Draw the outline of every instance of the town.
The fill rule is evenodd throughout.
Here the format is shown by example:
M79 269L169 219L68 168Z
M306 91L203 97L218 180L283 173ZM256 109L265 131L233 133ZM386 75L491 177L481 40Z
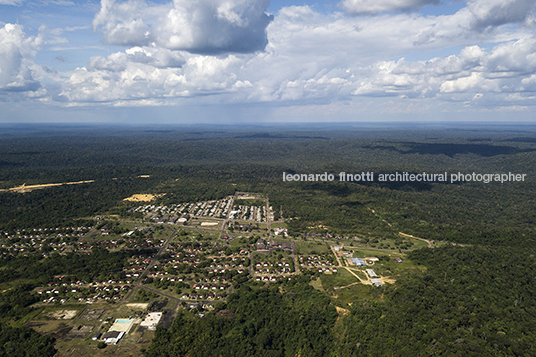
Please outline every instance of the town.
M392 259L381 260L369 250L352 247L356 242L355 238L318 235L306 235L298 239L289 235L281 212L276 216L265 195L243 192L218 200L160 205L152 202L124 199L129 206L126 216L99 216L83 219L84 225L69 227L47 227L3 232L0 239L0 254L4 257L37 257L42 260L54 256L89 255L93 252L125 253L121 269L101 274L56 274L53 279L34 289L41 299L34 306L36 312L27 323L38 331L45 332L56 327L60 321L64 330L63 339L57 344L69 346L75 341L88 341L110 345L120 344L146 346L152 339L156 326L169 326L179 310L188 310L202 316L243 285L283 284L301 274L312 275L321 286L323 279L333 292L359 284L379 287L395 281L391 267L395 263L403 263L402 254L394 250L379 250L375 252L390 255ZM145 199L153 201L155 196L147 195Z

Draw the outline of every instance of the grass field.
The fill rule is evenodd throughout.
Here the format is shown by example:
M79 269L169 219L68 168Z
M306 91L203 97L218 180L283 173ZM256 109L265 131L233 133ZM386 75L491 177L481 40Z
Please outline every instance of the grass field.
M299 254L303 255L318 254L329 254L331 251L330 247L326 244L325 243L311 242L305 242L297 241L296 246L299 253Z

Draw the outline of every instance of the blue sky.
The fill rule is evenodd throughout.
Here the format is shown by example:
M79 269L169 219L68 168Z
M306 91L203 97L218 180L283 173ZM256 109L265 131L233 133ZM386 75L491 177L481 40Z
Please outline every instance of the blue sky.
M98 1L44 0L0 0L0 122L71 122L164 123L235 123L381 121L532 121L536 113L536 2L532 0L341 0L337 1L251 0L106 0Z

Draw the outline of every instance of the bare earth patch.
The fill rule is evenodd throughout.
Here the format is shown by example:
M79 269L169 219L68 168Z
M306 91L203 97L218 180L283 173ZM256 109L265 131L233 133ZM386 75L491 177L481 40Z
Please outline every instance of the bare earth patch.
M349 315L348 314L350 311L347 309L342 308L337 306L335 306L337 313L343 316Z
M24 184L20 186L8 189L0 190L6 192L6 191L22 193L31 192L32 190L41 189L58 186L67 185L73 185L77 184L90 183L94 182L94 180L89 180L87 181L68 182L60 183L43 184L39 185L32 185L26 186L26 184Z
M47 313L46 315L51 318L58 320L66 320L71 319L75 317L79 311L77 310L55 310L57 311L52 311Z
M382 281L390 284L394 284L396 281L397 280L391 277L382 277L381 279Z
M124 201L137 202L148 202L152 201L157 198L163 196L164 194L155 195L151 194L135 194L125 199L124 200Z

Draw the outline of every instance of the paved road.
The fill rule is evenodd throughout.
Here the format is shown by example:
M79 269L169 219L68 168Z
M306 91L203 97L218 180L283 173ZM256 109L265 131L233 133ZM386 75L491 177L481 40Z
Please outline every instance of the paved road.
M236 192L235 195L232 196L230 208L228 212L221 228L221 234L220 238L222 238L225 234L225 230L228 225L230 214L230 213L233 209L235 198L237 194Z
M267 226L268 236L271 237L271 222L269 206L269 200L267 196L266 199L266 216Z
M133 285L132 290L124 297L123 302L129 301L130 298L133 294L135 290L142 285L142 280L146 277L150 270L156 263L158 261L158 257L164 253L169 244L171 240L177 233L177 229L175 229L160 249L151 260L145 269L143 273L139 276L137 281Z

